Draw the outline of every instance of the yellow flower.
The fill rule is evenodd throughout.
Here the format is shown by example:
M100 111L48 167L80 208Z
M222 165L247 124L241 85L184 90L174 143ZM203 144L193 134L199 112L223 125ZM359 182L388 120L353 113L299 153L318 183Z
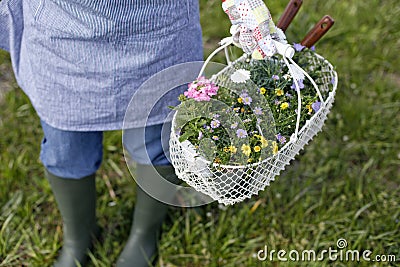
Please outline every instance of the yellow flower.
M307 104L309 105L306 105L307 110L308 108L309 114L311 114L313 110L311 104Z
M230 148L226 147L224 147L223 151L224 149L224 152L230 152Z
M251 158L250 158L246 161L249 163L250 163L254 160Z
M277 96L281 96L284 95L284 91L282 89L278 88L274 90L276 91L275 92Z
M259 146L255 146L254 149L255 152L259 152L261 149L261 147Z
M285 102L283 102L280 106L281 110L284 110L288 108L289 107L289 103Z
M264 148L268 146L268 141L269 140L265 139L262 135L260 139L262 148Z
M242 106L241 111L243 114L245 110Z
M266 93L266 89L263 87L260 88L260 93L264 95Z
M243 100L240 96L237 100L238 103L243 103Z
M237 148L234 146L230 146L229 148L231 153L233 153L233 154L237 152Z
M243 153L244 154L247 156L249 156L251 152L251 147L249 145L243 144L241 148L241 150Z
M277 154L279 149L276 141L275 140L272 144L272 149L273 155L276 155Z
M216 157L214 161L216 163L221 163L221 159L217 157Z

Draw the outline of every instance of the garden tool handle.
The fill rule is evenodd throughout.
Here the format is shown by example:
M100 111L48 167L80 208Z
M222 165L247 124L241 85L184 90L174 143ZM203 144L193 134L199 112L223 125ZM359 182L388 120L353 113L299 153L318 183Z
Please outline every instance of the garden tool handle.
M281 29L284 33L298 12L303 2L302 0L290 0L284 11L277 24L277 27Z
M301 45L305 46L309 48L313 46L318 40L320 40L323 35L331 28L334 23L334 21L329 15L325 15L314 27L315 28L311 29L301 42Z

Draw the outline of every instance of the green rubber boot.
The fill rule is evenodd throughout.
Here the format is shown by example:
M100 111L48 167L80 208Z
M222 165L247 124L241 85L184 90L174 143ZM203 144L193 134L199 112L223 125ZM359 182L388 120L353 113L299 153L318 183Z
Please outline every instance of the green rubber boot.
M63 220L63 246L54 267L67 267L84 266L88 258L87 253L93 246L93 241L99 236L99 228L96 223L96 199L95 178L95 174L79 179L67 179L55 176L46 170L45 174L50 184Z
M154 263L157 256L157 244L160 237L160 230L169 206L151 197L138 186L136 188L136 202L133 217L133 221L129 238L117 262L117 267L144 267L153 266ZM156 179L160 175L172 183L178 184L180 181L176 176L172 166L159 166L155 167L146 165L140 165L138 164L136 168L136 175L145 179ZM165 192L166 195L170 194L172 198L174 192Z

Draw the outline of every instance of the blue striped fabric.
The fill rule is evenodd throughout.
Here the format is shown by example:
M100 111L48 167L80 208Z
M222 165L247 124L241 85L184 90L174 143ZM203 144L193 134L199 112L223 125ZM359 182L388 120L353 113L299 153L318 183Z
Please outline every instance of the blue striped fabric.
M16 77L19 84L29 97L41 119L51 126L65 130L84 131L121 129L125 110L132 96L140 85L152 75L170 66L184 62L202 60L202 43L197 0L126 0L122 1L108 0L1 0L0 5L0 47L10 52ZM165 106L149 119L149 125L160 123L168 112L167 106L175 104L178 91L169 95L158 104ZM147 99L142 99L145 106Z

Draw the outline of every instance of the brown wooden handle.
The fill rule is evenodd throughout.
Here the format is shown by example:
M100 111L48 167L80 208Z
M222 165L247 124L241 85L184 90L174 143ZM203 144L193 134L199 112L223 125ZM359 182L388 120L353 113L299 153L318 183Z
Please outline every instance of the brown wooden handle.
M313 30L312 28L308 33L301 42L302 45L307 47L309 48L315 44L318 40L320 40L323 35L331 28L334 23L334 21L330 16L326 15L314 26Z
M282 29L282 30L284 33L296 15L300 8L303 2L302 0L290 0L278 22L277 25L278 28Z

